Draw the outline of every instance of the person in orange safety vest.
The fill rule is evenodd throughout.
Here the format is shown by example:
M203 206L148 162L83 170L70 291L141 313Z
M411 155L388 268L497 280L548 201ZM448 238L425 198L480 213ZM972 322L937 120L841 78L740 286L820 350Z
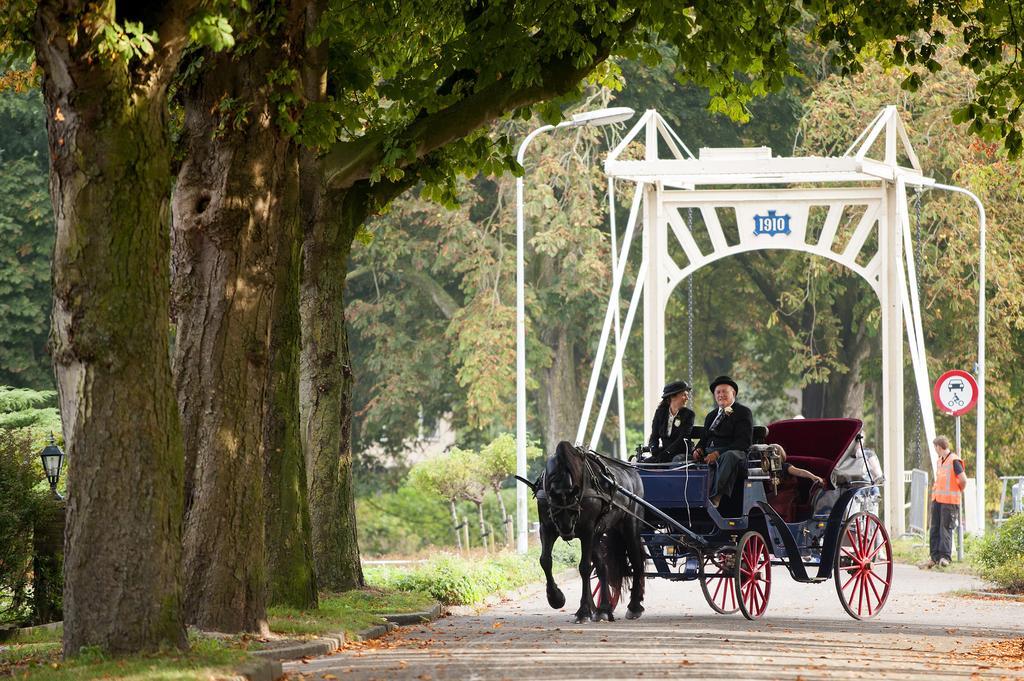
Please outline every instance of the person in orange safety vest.
M962 491L966 485L966 478L964 466L957 453L951 451L949 439L940 435L933 440L933 445L938 457L934 483L931 496L930 519L930 561L924 565L929 568L937 564L941 567L948 566L951 560L952 542L952 533L958 517Z

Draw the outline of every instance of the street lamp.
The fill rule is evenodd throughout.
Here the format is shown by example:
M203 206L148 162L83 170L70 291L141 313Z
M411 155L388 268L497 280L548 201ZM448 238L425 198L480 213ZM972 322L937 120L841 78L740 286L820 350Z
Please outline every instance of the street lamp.
M61 495L57 492L57 485L59 480L60 472L64 456L64 453L56 444L55 438L51 430L49 439L49 443L40 453L40 459L51 489L56 499L62 499Z
M517 473L522 479L527 477L526 446L526 390L525 335L524 262L524 211L523 207L524 179L521 175L516 181L517 216L516 289L516 388L517 392L516 415ZM527 147L534 137L544 132L560 128L581 127L587 125L603 126L625 121L634 116L634 111L627 107L616 107L573 114L572 118L555 125L545 125L531 132L520 145L516 160L522 167ZM517 551L524 554L527 550L527 487L523 482L517 482L516 522L517 532Z

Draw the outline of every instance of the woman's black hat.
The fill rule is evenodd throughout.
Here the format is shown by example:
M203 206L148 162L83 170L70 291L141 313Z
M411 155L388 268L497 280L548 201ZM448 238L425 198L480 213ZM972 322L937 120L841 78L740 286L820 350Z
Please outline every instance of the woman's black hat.
M712 381L709 387L710 391L713 393L717 385L725 384L731 386L738 395L738 385L729 377L724 375L716 378Z
M685 381L680 380L671 382L664 386L662 395L662 399L669 397L681 392L689 391L693 388Z

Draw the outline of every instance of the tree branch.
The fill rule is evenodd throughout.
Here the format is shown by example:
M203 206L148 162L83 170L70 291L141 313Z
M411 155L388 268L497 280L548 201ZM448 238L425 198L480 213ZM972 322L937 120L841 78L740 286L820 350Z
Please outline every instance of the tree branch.
M751 254L741 253L736 256L743 266L745 271L763 295L768 303L775 309L779 309L778 303L779 293L753 260ZM783 313L779 317L790 329L794 333L799 335L803 330L802 326L792 317Z
M609 57L613 43L610 39L606 44L599 45L593 59L582 67L576 66L570 58L554 59L543 66L541 83L518 89L513 87L510 79L499 80L442 110L414 121L398 134L383 132L367 135L357 140L335 144L322 161L326 186L344 188L369 177L371 172L383 159L385 141L396 139L414 143L415 151L413 162L455 140L512 111L565 93ZM639 21L639 12L635 12L620 25L619 37L629 33Z
M407 269L400 272L401 277L418 286L432 299L446 319L451 320L461 307L458 301L452 296L428 274L420 270Z
M189 40L189 23L192 16L200 7L202 0L172 0L164 5L157 29L158 42L148 63L154 65L153 74L148 84L151 91L158 91L166 88L175 74L180 58Z

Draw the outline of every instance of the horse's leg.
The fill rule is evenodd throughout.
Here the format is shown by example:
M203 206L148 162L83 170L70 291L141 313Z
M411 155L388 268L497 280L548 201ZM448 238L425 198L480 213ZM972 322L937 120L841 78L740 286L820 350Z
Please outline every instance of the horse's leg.
M559 609L564 606L566 600L564 595L555 582L552 572L552 551L553 545L558 536L556 528L549 522L542 522L540 528L540 535L542 546L540 558L540 564L545 575L547 600L552 609Z
M635 518L629 518L624 527L626 535L624 539L633 573L631 584L630 599L627 609L626 619L638 619L644 612L643 602L645 587L645 557L643 545L640 534L640 522Z
M579 610L575 613L575 623L587 622L593 617L595 606L590 585L590 578L593 567L592 556L594 541L594 534L592 528L588 528L581 533L577 528L577 534L581 544L581 556L579 566L579 572L582 584L582 591Z
M610 538L605 535L594 539L594 563L599 581L600 589L600 603L596 611L596 620L601 621L614 621L613 611L614 607L610 585L611 577L609 570L608 555ZM601 544L605 544L602 551ZM612 541L611 546L615 546Z

